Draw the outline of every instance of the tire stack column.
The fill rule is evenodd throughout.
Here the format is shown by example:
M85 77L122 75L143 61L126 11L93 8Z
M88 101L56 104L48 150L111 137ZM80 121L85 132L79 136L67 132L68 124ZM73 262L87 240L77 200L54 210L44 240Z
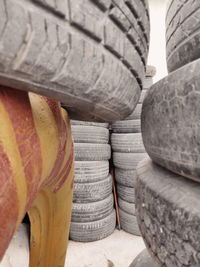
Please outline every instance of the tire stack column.
M143 145L140 126L140 118L142 106L142 102L148 89L153 83L152 77L155 73L155 68L151 66L148 66L146 77L144 84L144 89L141 95L140 101L131 115L122 121L118 121L112 124L112 131L111 140L113 155L113 162L115 169L115 177L117 184L117 190L120 222L122 229L129 233L136 235L140 235L135 212L135 188L136 172L136 168L139 162L146 157L145 149Z
M104 123L82 122L72 120L72 134L74 139L75 153L75 175L74 192L71 224L70 233L70 238L75 241L79 241L88 242L98 240L104 238L109 235L114 231L116 223L116 214L113 205L114 203L112 191L112 179L109 173L109 161L111 154L111 149L108 143L109 139L109 135L108 124Z

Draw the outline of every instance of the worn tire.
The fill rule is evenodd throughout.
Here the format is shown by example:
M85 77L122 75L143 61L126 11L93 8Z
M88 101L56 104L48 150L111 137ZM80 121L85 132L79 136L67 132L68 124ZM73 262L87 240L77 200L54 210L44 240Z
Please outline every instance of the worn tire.
M75 161L75 176L74 181L77 183L88 183L97 182L105 179L105 177L107 177L109 173L109 162L107 161Z
M76 143L74 144L75 160L78 161L82 161L80 160L87 161L102 161L109 160L111 156L111 149L109 144L94 144L80 143Z
M30 91L56 99L66 104L69 112L75 118L91 120L103 120L110 121L123 118L129 115L137 104L145 72L146 61L148 52L149 34L149 26L148 7L142 2L127 1L77 0L50 0L46 1L40 0L30 0L24 1L6 0L1 2L0 11L1 24L0 29L0 84L21 90Z
M142 106L142 104L137 104L134 110L129 116L124 119L126 120L140 120L141 116Z
M200 127L200 96L199 92L200 84L200 59L183 67L172 73L152 86L144 100L142 114L142 129L143 141L147 152L154 161L159 164L174 172L200 182Z
M89 126L100 127L109 128L109 123L102 123L94 122L84 121L74 120L70 120L72 126L73 125L85 126Z
M94 202L84 203L73 203L72 208L72 214L71 221L74 222L90 222L102 219L109 215L112 211L114 202L112 193L108 197L102 200Z
M100 220L92 222L86 223L79 223L71 222L70 231L70 235L69 235L71 240L82 242L89 242L99 240L104 238L108 236L113 233L114 230L116 225L116 214L114 208L113 211L106 217Z
M129 187L135 187L136 180L137 174L135 169L133 170L129 169L131 170L119 169L121 168L115 168L115 178L118 184L119 184Z
M134 235L141 236L141 235L138 225L136 216L132 215L129 214L125 212L119 208L119 210L120 224L122 229L127 232Z
M133 203L128 202L119 197L118 198L118 204L120 209L129 214L132 215L136 216L135 208L135 204Z
M200 29L199 25L200 9L200 1L186 0L182 1L178 0L172 0L169 5L166 17L166 27L167 27L166 31L167 55L167 63L169 72L171 72L190 62L195 60L200 57Z
M104 199L110 195L111 193L112 195L112 178L110 174L108 177L107 177L103 180L97 182L89 183L74 183L73 200L74 203L86 203L99 201Z
M128 170L132 170L136 169L137 166L140 161L144 159L148 155L145 153L130 153L114 152L113 155L113 162L115 167L122 169Z
M161 267L157 265L152 258L147 249L144 249L134 260L129 267Z
M149 251L161 266L169 267L174 266L180 267L185 266L189 267L200 266L200 259L199 255L200 247L200 186L198 183L185 179L181 176L175 174L155 164L150 160L145 160L138 166L138 177L136 189L136 208L138 220L141 232Z
M103 127L88 126L84 126L72 125L71 127L72 131L72 135L75 143L91 143L104 144L108 143L109 139L109 130Z
M145 152L145 150L142 139L141 133L125 134L120 133L122 134L113 133L111 136L111 142L112 150L115 152L122 152L141 153Z
M119 184L117 184L117 193L118 197L122 198L121 199L130 203L135 203L135 189L131 187L127 187Z
M112 124L112 131L115 133L140 133L141 131L141 120L124 120L122 121L117 121L113 123Z

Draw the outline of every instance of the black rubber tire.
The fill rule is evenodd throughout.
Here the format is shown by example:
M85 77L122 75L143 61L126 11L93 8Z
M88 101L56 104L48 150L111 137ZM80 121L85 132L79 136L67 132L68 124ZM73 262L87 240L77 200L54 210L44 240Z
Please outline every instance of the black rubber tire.
M129 267L161 267L157 265L152 258L149 253L147 249L144 249L134 260Z
M103 127L87 126L72 125L71 127L72 131L72 135L75 143L91 143L104 144L108 143L109 139L109 130Z
M129 214L132 215L136 216L135 208L135 204L133 203L128 202L124 200L119 197L118 198L118 204L120 209Z
M141 116L142 106L142 104L137 104L137 105L134 110L129 116L124 119L126 120L140 120Z
M138 220L141 232L147 247L154 258L156 258L159 265L168 267L175 266L180 267L185 266L189 267L200 266L200 259L199 255L200 247L200 186L198 183L185 179L181 176L175 174L155 164L150 160L146 160L141 163L138 168L138 177L136 189L136 208Z
M199 58L200 56L200 28L199 24L200 10L200 1L186 0L182 1L178 0L171 0L167 13L166 18L166 28L167 58L167 62L169 73L181 67L186 64Z
M174 172L200 182L200 134L199 136L200 128L199 120L200 122L200 96L199 92L200 84L200 59L183 67L172 73L152 86L144 100L142 114L142 129L143 141L147 152L154 161L159 164Z
M94 122L84 121L74 120L70 120L71 125L87 126L101 127L108 128L109 128L109 123L102 123Z
M1 2L0 11L0 63L0 84L21 90L30 91L56 99L68 105L68 110L74 118L78 118L90 120L103 120L110 121L124 118L129 115L137 104L142 84L145 74L145 68L148 51L149 35L149 28L148 7L139 1L137 5L134 1L123 1L121 6L118 1L86 0L51 0L46 1L40 0L18 0L6 0ZM131 2L129 7L127 2Z
M88 183L97 182L105 179L105 177L107 177L109 173L109 162L107 161L75 161L75 176L74 181L77 183Z
M74 222L82 222L82 223L86 222L90 222L102 219L106 217L112 212L114 203L113 196L111 193L108 197L100 201L93 202L87 203L73 203L72 210L72 214L71 221Z
M114 232L116 224L116 214L114 208L110 215L100 220L92 222L86 223L79 223L71 222L70 231L70 235L69 235L71 240L82 242L87 242L96 241L104 238L110 235Z
M115 168L115 178L118 184L119 184L129 187L135 187L136 179L137 175L136 170L124 170L126 169Z
M136 216L132 215L129 214L125 212L119 208L119 210L120 224L122 229L127 232L134 235L141 236L141 235L138 225Z
M131 187L127 187L120 184L117 184L117 193L118 197L122 198L121 199L130 203L135 203L135 189Z
M147 157L147 154L145 153L130 153L114 152L113 155L113 162L115 167L122 169L129 170L133 170L137 168L138 163L142 160Z
M120 133L122 134L113 133L111 136L111 142L112 150L115 152L119 152L144 153L145 151L145 150L142 139L141 133L125 134Z
M82 161L80 160L87 161L102 161L109 160L111 156L111 149L109 144L96 144L78 143L74 143L75 160L78 161Z
M85 203L94 202L102 200L106 198L111 194L112 194L112 178L110 174L108 177L107 177L103 180L97 182L89 183L74 183L73 200L74 203Z
M112 131L115 133L140 133L141 131L141 121L139 120L126 120L122 121L117 121L113 123L112 124Z

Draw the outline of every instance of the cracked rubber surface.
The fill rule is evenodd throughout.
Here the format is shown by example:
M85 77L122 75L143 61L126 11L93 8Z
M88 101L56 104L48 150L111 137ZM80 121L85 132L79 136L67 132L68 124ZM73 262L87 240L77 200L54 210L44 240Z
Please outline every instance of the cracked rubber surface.
M129 267L159 267L153 260L149 253L147 249L144 249L134 260Z
M200 1L188 0L171 0L168 9L166 17L166 34L167 60L168 70L171 72L184 65L199 58L200 56L200 26L199 22L200 12Z
M149 24L148 4L141 0L136 1L129 0L113 1L91 0L5 0L0 2L0 84L21 90L30 91L62 101L68 108L71 117L88 120L105 121L110 121L122 119L131 113L138 101L144 78L149 44Z
M142 112L142 132L144 145L147 152L152 159L157 163L176 173L177 173L200 182L200 97L200 59L199 59L179 69L152 86L144 100Z
M200 186L198 183L188 180L183 177L173 173L155 164L149 159L140 163L138 169L137 168L138 177L136 189L136 209L139 226L147 247L152 256L153 256L162 267L196 267L200 266L200 196Z

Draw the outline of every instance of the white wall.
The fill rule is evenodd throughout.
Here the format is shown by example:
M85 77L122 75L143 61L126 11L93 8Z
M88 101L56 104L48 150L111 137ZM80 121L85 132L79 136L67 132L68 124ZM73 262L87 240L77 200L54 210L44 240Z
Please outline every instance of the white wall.
M149 53L148 62L149 65L153 65L155 66L157 70L157 74L154 78L154 82L155 82L167 75L166 60L165 38L165 21L166 5L168 1L169 0L149 0L150 8L151 31L150 49Z

